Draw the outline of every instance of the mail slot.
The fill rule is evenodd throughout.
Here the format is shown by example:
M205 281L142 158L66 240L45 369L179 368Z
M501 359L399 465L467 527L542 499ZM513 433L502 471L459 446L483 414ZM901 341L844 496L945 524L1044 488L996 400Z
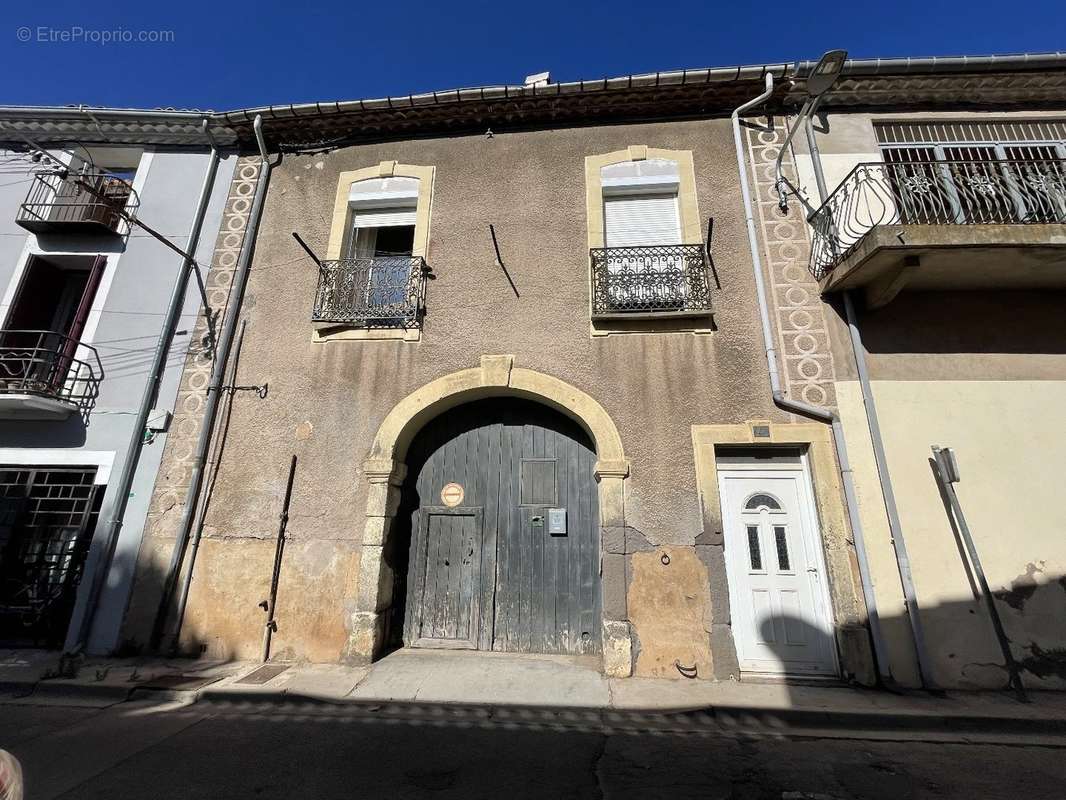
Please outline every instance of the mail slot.
M563 536L567 535L567 516L565 508L550 508L547 513L548 519L548 533L553 536Z

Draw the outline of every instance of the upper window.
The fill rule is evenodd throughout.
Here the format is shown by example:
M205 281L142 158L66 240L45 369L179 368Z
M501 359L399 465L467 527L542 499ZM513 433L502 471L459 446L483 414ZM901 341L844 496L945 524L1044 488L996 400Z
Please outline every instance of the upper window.
M634 145L624 150L586 158L586 183L590 254L592 331L594 335L655 330L686 330L704 332L712 329L704 322L684 322L712 316L712 306L696 194L691 151L653 149L642 145Z
M36 234L56 234L63 233L128 236L130 229L129 217L136 212L139 202L133 183L142 152L134 148L86 148L78 146L65 165L52 165L35 172L25 200L20 206L15 222Z
M351 210L351 223L348 233L346 252L347 258L368 258L376 256L411 256L413 250L419 182L417 178L395 177L363 180L352 184L349 194L349 206Z
M428 222L433 168L398 165L394 162L382 162L379 166L340 174L327 259L322 261L313 317L319 340L330 338L401 338L417 341L423 315L427 268L424 260L428 239Z
M31 255L25 266L0 331L0 416L10 411L17 416L37 415L63 417L78 409L87 415L95 400L103 372L95 349L82 338L108 259L101 255L43 255ZM32 396L38 399L30 404L12 397Z

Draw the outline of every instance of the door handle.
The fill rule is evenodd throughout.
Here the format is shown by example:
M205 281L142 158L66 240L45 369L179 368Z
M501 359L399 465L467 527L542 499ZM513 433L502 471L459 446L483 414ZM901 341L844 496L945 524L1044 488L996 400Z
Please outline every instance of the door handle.
M810 573L817 573L818 569L814 567L808 567L806 571Z

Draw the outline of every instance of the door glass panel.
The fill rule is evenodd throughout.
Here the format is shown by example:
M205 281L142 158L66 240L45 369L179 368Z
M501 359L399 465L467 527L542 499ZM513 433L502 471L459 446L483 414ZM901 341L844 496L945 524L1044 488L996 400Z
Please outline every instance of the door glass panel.
M762 560L759 537L758 527L750 524L747 528L747 532L750 560L752 570L762 570Z
M778 567L780 571L788 571L791 569L785 528L784 526L774 526L775 541L778 561Z
M763 506L773 510L780 510L781 506L771 495L760 493L752 496L745 505L745 510L757 510Z

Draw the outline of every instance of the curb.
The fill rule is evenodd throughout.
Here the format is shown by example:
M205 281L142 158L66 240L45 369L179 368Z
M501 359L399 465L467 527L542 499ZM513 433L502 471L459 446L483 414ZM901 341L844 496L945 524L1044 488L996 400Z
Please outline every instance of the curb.
M111 684L98 685L47 680L37 681L10 681L0 682L0 695L10 695L5 699L9 702L18 701L31 704L35 701L59 705L104 707L124 702L128 700L135 686L119 686Z
M905 738L927 737L963 740L969 737L1019 737L1054 740L1058 746L1066 746L1066 719L923 714L910 712L837 712L818 709L758 709L722 706L682 709L574 708L361 699L357 700L275 691L236 691L224 688L181 693L192 702L238 712L264 706L296 714L318 712L330 716L352 716L397 721L431 721L437 724L465 724L477 720L538 727L596 729L622 732L633 731L749 733L765 735L817 735L851 732L901 735Z
M98 685L42 681L30 682L0 681L0 693L13 703L106 707L133 700L154 700L240 712L269 708L276 713L319 714L325 719L343 717L360 719L444 725L501 724L511 726L610 732L714 733L774 736L839 737L853 731L854 738L887 737L957 741L998 739L1016 744L1021 739L1066 748L1066 718L1029 718L1004 716L944 715L905 712L833 711L797 708L761 709L733 706L717 706L662 709L603 707L549 707L480 703L356 699L265 689L200 688L195 690L153 689L135 685Z

